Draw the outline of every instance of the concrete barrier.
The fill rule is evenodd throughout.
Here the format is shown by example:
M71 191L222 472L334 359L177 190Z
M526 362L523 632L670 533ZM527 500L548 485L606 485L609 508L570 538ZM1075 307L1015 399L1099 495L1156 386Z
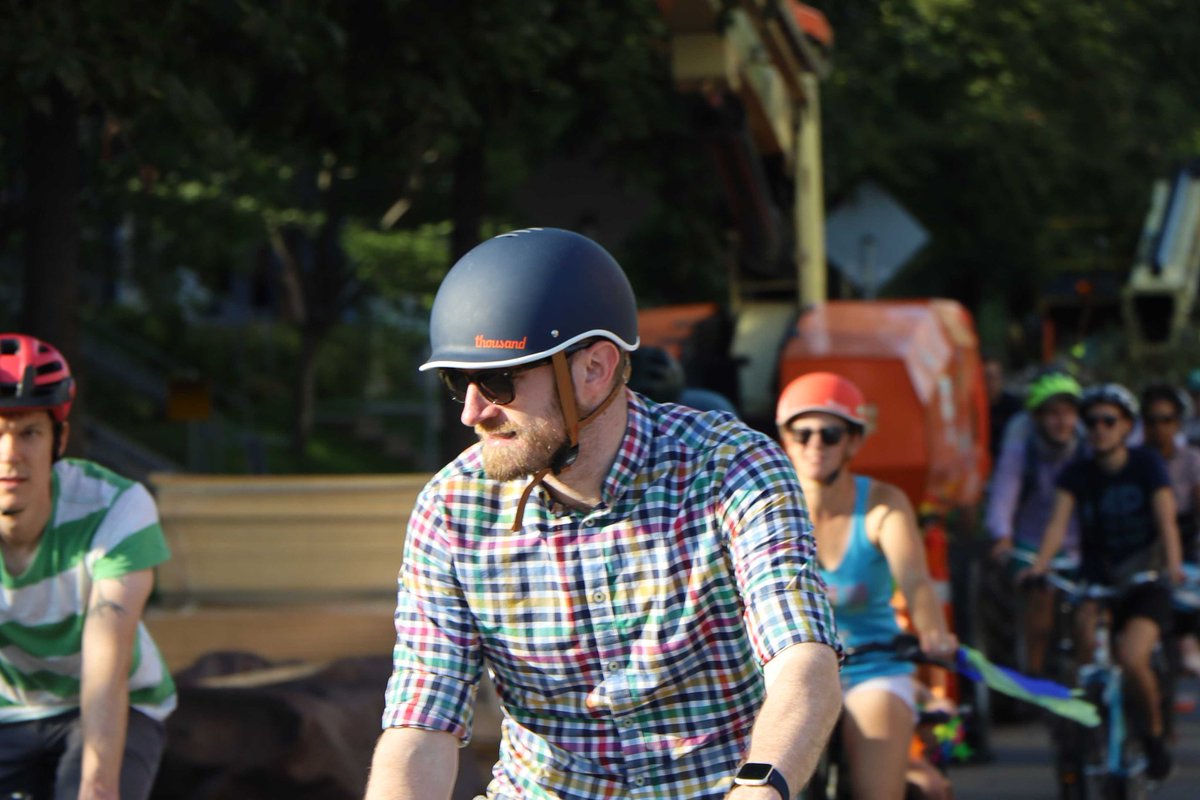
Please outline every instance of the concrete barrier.
M169 473L150 476L172 559L158 568L155 596L145 618L172 671L187 667L203 654L218 651L250 651L272 661L300 660L323 663L342 658L390 653L394 640L392 612L407 520L416 497L428 475L284 476L218 476Z

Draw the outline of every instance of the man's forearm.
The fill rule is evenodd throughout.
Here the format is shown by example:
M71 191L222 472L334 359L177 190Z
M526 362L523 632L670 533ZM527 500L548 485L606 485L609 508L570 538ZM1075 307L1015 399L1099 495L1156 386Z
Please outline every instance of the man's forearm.
M102 692L95 692L81 703L81 724L83 743L81 770L81 799L96 800L118 797L121 768L126 737L129 709L127 688L114 686Z
M122 637L110 630L106 622L93 612L85 626L84 651L87 655L83 669L80 697L80 721L83 744L80 800L100 799L118 796L120 774L125 744L129 710L128 681L129 660Z
M384 731L377 743L372 762L366 800L449 800L454 786L458 767L458 739L451 734L410 728L389 728Z
M822 644L806 643L787 648L767 665L767 695L754 726L745 760L770 763L782 771L792 791L798 791L811 776L840 712L841 694L836 656L832 648Z

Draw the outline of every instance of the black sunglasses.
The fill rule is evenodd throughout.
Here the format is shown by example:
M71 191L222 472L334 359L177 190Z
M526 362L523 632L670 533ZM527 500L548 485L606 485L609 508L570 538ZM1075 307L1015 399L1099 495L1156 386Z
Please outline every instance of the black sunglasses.
M818 432L822 443L826 446L834 446L841 442L847 433L847 428L840 426L827 426L819 429L804 427L790 427L786 429L788 436L795 442L803 446L807 446L813 434Z
M508 368L477 370L465 370L453 368L439 368L438 373L441 380L449 391L453 400L459 403L465 403L466 395L470 384L475 383L485 400L494 405L507 405L515 399L515 377L522 372L550 363L551 358L544 358L533 362ZM590 347L598 341L597 336L576 343L563 351L568 358Z
M1088 415L1084 420L1086 427L1090 429L1095 428L1100 425L1110 428L1116 425L1120 418L1114 415L1102 415Z
M1169 414L1167 415L1147 415L1145 418L1145 422L1149 425L1171 424L1176 422L1180 419L1177 415Z
M508 368L471 371L451 368L439 368L438 373L441 380L448 390L453 400L459 403L465 403L467 392L470 385L475 384L486 401L495 405L507 405L515 399L515 378L519 374L547 363L544 359L533 363Z

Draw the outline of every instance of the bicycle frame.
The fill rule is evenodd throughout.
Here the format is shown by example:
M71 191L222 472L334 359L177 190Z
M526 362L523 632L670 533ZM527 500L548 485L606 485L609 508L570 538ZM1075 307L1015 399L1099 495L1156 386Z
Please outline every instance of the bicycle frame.
M1125 713L1123 671L1112 657L1111 605L1118 592L1110 587L1082 585L1051 571L1045 577L1048 583L1062 593L1063 597L1077 609L1083 602L1092 601L1098 604L1090 661L1079 666L1076 683L1099 708L1103 722L1101 732L1104 759L1098 763L1086 763L1090 752L1083 753L1082 774L1074 774L1071 767L1079 753L1068 753L1080 743L1059 741L1059 776L1061 797L1083 800L1093 797L1127 797L1131 781L1136 793L1145 770L1144 757L1128 758L1127 751L1128 728ZM1134 583L1157 580L1156 572L1135 576ZM1121 788L1111 788L1114 783Z
M851 796L848 763L842 741L842 717L839 717L814 773L799 795L802 800L849 800ZM948 662L925 655L920 649L917 637L907 634L902 634L889 641L869 643L846 651L846 659L872 652L885 652L898 661L905 661L917 664L931 664L953 671L955 667ZM946 715L940 712L922 712L918 716L917 726L924 724L935 724L947 721Z

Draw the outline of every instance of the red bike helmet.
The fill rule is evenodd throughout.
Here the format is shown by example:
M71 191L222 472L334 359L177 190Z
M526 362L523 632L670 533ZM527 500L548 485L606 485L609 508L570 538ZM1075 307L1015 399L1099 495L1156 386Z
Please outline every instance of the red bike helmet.
M782 428L787 426L799 415L811 412L822 412L834 415L863 430L867 427L866 404L861 390L851 381L839 375L828 372L812 372L794 379L782 392L777 404L776 423Z
M65 422L69 414L75 391L75 384L66 361L59 351L50 345L31 336L14 333L0 334L0 412L22 410L47 409L57 423Z

